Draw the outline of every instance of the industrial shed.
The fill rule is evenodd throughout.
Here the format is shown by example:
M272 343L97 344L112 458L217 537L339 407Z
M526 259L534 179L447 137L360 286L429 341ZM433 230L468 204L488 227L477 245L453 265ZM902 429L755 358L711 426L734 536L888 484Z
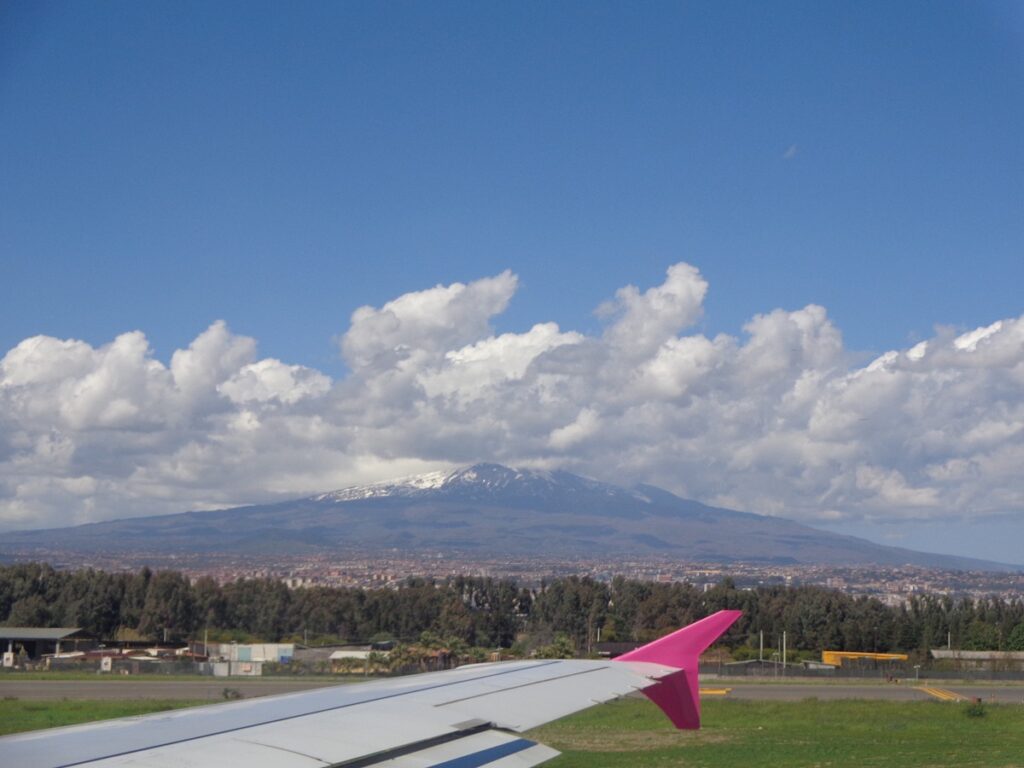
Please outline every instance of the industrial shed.
M43 654L59 653L63 650L76 649L80 643L89 644L84 638L76 637L81 632L81 628L48 628L0 626L0 646L3 650L3 666L8 667L13 666L17 656L22 650L32 660L39 659Z
M1024 652L976 651L932 649L931 654L932 658L958 670L976 670L1024 672Z

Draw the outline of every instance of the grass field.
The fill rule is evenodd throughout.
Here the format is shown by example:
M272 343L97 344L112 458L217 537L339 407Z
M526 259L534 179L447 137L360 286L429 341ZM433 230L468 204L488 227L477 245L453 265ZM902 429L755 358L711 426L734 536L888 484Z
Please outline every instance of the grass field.
M943 766L1001 768L1024 766L1024 706L986 704L983 716L968 716L968 705L934 701L906 702L848 700L821 702L812 699L796 702L705 700L703 730L694 732L676 732L654 706L641 699L627 699L595 708L538 729L527 735L562 751L563 755L548 764L553 768L645 768L649 766L788 768L803 766L838 768L938 768ZM0 734L170 709L204 702L170 701L25 701L0 699Z
M140 700L118 701L96 700L63 700L53 701L0 698L0 735L98 720L157 712L209 703L205 701L167 700Z
M82 680L93 681L97 680L114 681L125 683L143 683L151 681L202 681L205 677L195 674L175 674L143 673L127 675L108 673L101 674L94 671L47 671L26 672L0 672L0 682L9 681L77 681ZM351 674L334 674L314 675L264 675L256 679L250 675L237 675L218 679L247 680L319 681L330 682L358 682L366 679L363 675Z
M660 766L787 768L798 766L894 768L956 766L1004 768L1024 765L1024 706L985 705L983 717L968 717L967 706L943 702L865 701L861 700L781 702L712 700L703 701L703 729L690 732L675 731L656 707L639 699L627 699L592 709L530 732L530 736L563 752L562 756L547 764L552 768L599 767L604 768Z

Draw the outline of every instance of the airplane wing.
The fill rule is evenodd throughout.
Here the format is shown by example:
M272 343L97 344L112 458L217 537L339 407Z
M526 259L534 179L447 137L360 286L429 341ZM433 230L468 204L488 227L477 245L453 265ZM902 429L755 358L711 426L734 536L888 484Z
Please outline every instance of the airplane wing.
M637 691L645 692L681 728L699 728L697 657L741 615L739 611L721 611L613 661L573 660L542 660L470 665L447 671L356 684L39 731L0 738L0 765L21 768L221 768L235 765L256 768L474 768L485 766L517 768L539 765L559 753L517 734L582 709Z

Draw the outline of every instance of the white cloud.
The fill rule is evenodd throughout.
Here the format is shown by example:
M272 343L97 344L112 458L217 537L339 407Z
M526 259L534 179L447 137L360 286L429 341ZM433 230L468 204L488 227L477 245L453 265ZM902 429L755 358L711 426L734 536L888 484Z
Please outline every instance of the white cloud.
M421 371L418 379L427 398L446 396L467 400L507 383L521 381L527 373L531 364L543 353L562 346L577 344L585 339L580 333L561 333L556 323L537 324L524 334L509 333L488 338L446 353L442 364Z
M902 508L935 506L938 501L936 488L914 488L909 486L906 480L898 470L867 466L857 467L855 478L857 486L866 490L873 494L878 503Z
M643 294L632 284L618 290L615 300L602 306L601 314L614 318L614 322L607 329L604 337L607 343L621 354L634 358L652 354L664 343L692 324L701 316L703 300L707 290L707 284L695 267L681 262L669 268L664 284L649 289Z
M584 408L573 422L565 426L557 428L550 433L549 443L555 450L564 451L597 434L600 427L600 421L596 412L589 408Z
M381 309L365 306L353 312L350 328L342 339L341 346L344 357L353 368L388 368L411 357L418 361L426 357L441 355L456 348L479 340L490 332L489 319L505 310L517 286L517 278L508 270L494 277L482 279L467 285L459 283L406 294L385 304Z
M141 331L125 333L103 346L39 336L24 340L0 359L0 526L23 527L277 499L477 460L565 467L614 481L648 481L705 501L814 521L890 520L1019 513L1024 501L1024 318L1006 318L978 330L944 330L908 349L887 352L857 367L824 308L775 309L752 317L741 336L708 336L688 330L701 316L708 284L694 267L679 263L669 268L663 283L643 290L629 285L601 308L606 324L602 334L590 337L543 320L522 333L494 334L490 320L507 307L518 285L511 272L464 284L436 287L355 311L340 346L352 373L336 382L314 369L256 356L256 343L216 322L165 364L154 358Z
M956 338L953 343L956 350L969 351L975 351L979 344L990 338L1002 330L1003 326L1002 320L996 322L987 327L975 329Z
M234 372L230 372L230 378L216 385L216 391L226 395L235 403L278 401L287 404L293 404L304 398L326 394L330 390L331 382L330 378L312 369L296 365L287 365L276 359L268 358L242 367Z
M214 397L220 382L254 359L256 348L254 339L232 335L223 321L217 321L195 339L187 350L177 350L172 356L170 368L175 387L186 400L208 400ZM264 363L277 361L260 361Z

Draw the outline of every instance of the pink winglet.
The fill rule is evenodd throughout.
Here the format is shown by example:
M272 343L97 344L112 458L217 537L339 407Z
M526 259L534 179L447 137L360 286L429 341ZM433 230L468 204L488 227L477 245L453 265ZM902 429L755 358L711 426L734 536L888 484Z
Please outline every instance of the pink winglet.
M716 613L617 658L617 661L649 662L679 668L679 672L669 675L653 686L644 690L645 695L661 708L678 729L696 729L700 727L700 708L698 670L698 657L742 615L738 610L723 610Z

